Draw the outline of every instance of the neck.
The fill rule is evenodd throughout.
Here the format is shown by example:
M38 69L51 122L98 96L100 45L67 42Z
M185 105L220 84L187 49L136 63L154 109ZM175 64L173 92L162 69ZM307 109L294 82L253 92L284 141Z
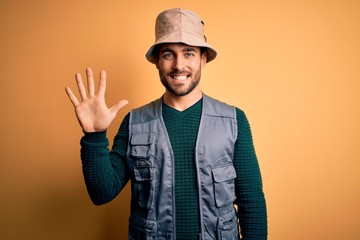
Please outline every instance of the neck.
M165 93L163 96L163 102L167 105L179 111L183 111L190 107L197 102L202 98L202 93L199 89L199 91L194 91L184 96L177 96L167 91Z

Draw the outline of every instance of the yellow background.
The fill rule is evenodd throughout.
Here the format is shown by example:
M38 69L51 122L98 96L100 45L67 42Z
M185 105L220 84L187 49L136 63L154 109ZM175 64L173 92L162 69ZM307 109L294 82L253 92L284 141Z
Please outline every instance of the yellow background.
M205 29L209 42L219 53L218 58L205 67L201 83L202 89L209 95L242 108L249 118L262 173L268 208L269 240L310 240L360 239L360 158L360 0L303 1L184 0L84 1L38 1L0 1L0 109L1 115L0 160L0 240L21 239L75 239L98 240L125 239L127 235L127 221L129 210L129 187L109 205L95 207L89 200L83 180L79 155L79 141L82 134L64 89L68 85L76 89L74 74L79 71L83 73L86 67L92 67L96 73L105 68L108 74L107 102L110 106L120 99L127 98L131 103L121 111L108 132L108 137L112 140L124 116L128 111L160 96L163 91L155 67L146 61L144 54L154 40L154 22L158 13L164 9L181 6L199 12L205 22Z

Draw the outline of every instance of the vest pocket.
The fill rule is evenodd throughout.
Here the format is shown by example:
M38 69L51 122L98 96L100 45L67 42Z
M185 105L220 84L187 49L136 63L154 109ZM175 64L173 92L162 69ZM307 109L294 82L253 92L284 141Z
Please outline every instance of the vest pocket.
M133 197L138 207L146 209L150 209L153 198L154 191L153 188L153 183L155 168L146 166L146 167L139 166L135 166L133 172L134 176L133 191Z
M155 133L151 132L149 133L141 133L135 134L131 136L130 145L131 146L130 155L135 158L140 159L148 159L150 155L151 144L153 143L153 140L155 136Z
M233 211L228 212L223 215L219 217L218 224L218 239L221 240L238 240L239 238L238 220L234 209L232 209Z
M215 202L217 207L223 207L230 204L233 204L236 198L235 195L235 187L234 180L236 177L236 173L234 168L232 164L226 164L228 165L217 166L212 168L212 172L214 183L214 192Z

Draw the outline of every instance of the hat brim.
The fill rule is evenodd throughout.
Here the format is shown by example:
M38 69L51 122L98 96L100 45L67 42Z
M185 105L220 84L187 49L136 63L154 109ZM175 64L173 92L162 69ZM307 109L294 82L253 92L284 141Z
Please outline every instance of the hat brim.
M213 48L206 42L202 39L189 33L183 31L179 31L177 32L173 32L160 37L150 48L146 54L146 59L150 62L154 64L155 64L156 58L155 54L157 54L158 53L154 52L156 46L166 43L182 43L191 46L201 47L204 48L207 53L207 62L209 62L215 59L217 55L217 53L214 48Z

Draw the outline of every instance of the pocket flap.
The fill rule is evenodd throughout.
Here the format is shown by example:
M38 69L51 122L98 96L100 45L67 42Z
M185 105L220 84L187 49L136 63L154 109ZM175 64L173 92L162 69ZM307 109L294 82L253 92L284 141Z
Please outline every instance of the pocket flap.
M137 166L135 167L134 168L134 177L136 181L149 181L153 179L154 177L154 167L141 167Z
M153 132L149 132L147 133L138 133L131 136L130 142L131 148L130 152L131 156L138 158L149 158L149 153L151 146L152 142L154 141L155 133Z
M212 168L212 172L213 176L215 182L222 182L236 178L236 172L233 165L231 164L230 164L223 166L219 166Z

